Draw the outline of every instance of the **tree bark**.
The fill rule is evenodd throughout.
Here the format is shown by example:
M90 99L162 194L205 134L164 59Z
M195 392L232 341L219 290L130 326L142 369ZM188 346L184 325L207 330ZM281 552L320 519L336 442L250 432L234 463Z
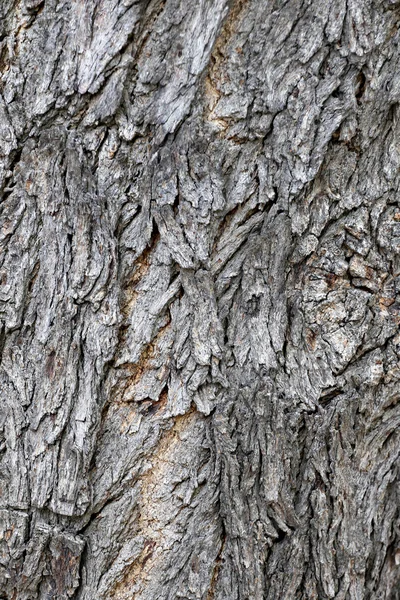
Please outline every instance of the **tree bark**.
M400 216L399 197L400 5L388 0L3 0L0 5L0 357L0 598L8 600L310 600L400 599L399 441L400 423Z

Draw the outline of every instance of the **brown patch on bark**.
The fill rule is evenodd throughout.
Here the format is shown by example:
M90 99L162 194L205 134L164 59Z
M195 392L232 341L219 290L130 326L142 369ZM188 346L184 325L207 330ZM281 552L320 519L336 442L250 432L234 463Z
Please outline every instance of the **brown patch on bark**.
M7 529L4 534L4 539L8 542L10 539L14 531L15 527L13 526L11 526L10 529Z
M379 305L382 311L394 304L395 300L396 299L386 297L383 297L379 298Z
M357 104L361 104L361 100L364 93L366 89L366 83L367 83L365 75L361 70L357 77L356 84L357 87L355 96L356 98Z
M143 548L138 558L131 564L127 566L121 580L108 592L110 598L117 600L130 600L135 597L135 593L140 593L148 580L152 569L157 568L158 562L163 560L163 544L165 543L164 526L162 519L164 512L163 501L163 486L167 491L168 481L168 474L171 470L175 461L174 454L181 445L181 434L189 428L195 421L198 414L193 407L188 413L175 417L172 427L164 433L151 458L152 465L139 480L139 484L141 491L140 513L137 531L145 540Z
M57 552L53 557L51 562L53 587L56 589L61 598L66 591L74 589L71 586L71 573L77 571L80 561L80 555L76 555L67 547L59 545Z
M338 276L332 273L326 273L324 276L328 287L330 290L334 289L335 285L336 284L338 280Z
M205 82L205 95L208 101L208 105L206 109L206 114L207 120L212 121L223 132L228 126L228 121L225 119L217 118L213 118L212 113L220 98L221 94L218 89L214 85L210 75L207 75Z
M9 53L6 45L5 43L1 49L0 47L0 74L4 74L6 72L10 69L9 60ZM3 87L3 83L1 83L1 88Z
M222 27L221 32L215 43L211 57L211 62L212 60L210 71L214 77L218 77L218 72L222 62L224 61L226 54L228 42L235 32L237 27L240 15L248 3L248 0L235 0ZM244 52L241 48L236 47L236 51L240 53Z
M122 289L120 310L125 320L128 318L136 301L138 294L135 289L137 285L143 278L146 274L151 264L151 255L159 239L159 234L156 234L152 242L144 251L134 264L131 276L125 281Z
M211 578L210 586L208 590L207 596L207 600L214 600L215 596L215 589L219 574L221 569L222 561L222 554L225 544L226 540L226 536L224 535L218 555L215 562L214 567Z
M306 342L309 348L313 351L315 350L316 344L317 333L314 331L310 329L307 329L306 334Z
M204 90L207 103L206 108L206 118L219 128L222 133L229 127L229 120L220 118L214 118L212 113L221 96L220 87L223 87L227 76L222 74L226 71L223 64L227 56L229 60L229 54L227 47L229 41L235 32L240 15L243 10L248 3L248 0L235 0L229 13L222 27L220 34L215 43L210 59L210 66L205 81L205 86ZM242 54L244 49L237 47L235 52Z
M45 368L47 376L51 379L52 379L54 375L56 354L55 350L52 350L49 355L46 362L46 368Z
M158 400L147 399L140 402L141 408L141 413L145 416L150 416L158 412L167 406L168 400L168 388L169 387L165 386L158 399Z

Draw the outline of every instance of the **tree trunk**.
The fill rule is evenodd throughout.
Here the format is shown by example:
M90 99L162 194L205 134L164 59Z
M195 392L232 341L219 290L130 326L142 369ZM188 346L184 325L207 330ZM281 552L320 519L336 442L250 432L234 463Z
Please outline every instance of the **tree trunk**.
M399 455L400 451L400 216L399 197L400 5L388 0L0 0L0 315L1 319L0 506L0 598L10 600L310 600L400 599Z

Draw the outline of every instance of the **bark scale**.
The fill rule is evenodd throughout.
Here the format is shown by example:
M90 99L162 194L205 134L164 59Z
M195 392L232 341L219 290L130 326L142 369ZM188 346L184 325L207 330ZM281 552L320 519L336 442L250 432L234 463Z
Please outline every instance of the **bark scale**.
M400 308L399 105L400 97L399 4L388 0L2 0L0 7L0 349L0 598L8 600L221 600L400 599L399 451Z

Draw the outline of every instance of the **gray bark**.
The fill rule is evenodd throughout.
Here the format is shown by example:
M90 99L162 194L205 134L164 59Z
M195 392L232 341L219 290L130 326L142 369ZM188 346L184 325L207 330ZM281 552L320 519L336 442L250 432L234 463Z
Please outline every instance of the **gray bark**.
M0 0L0 351L0 598L8 600L221 600L400 599L399 443L400 421L400 214L399 197L400 5L386 0Z

